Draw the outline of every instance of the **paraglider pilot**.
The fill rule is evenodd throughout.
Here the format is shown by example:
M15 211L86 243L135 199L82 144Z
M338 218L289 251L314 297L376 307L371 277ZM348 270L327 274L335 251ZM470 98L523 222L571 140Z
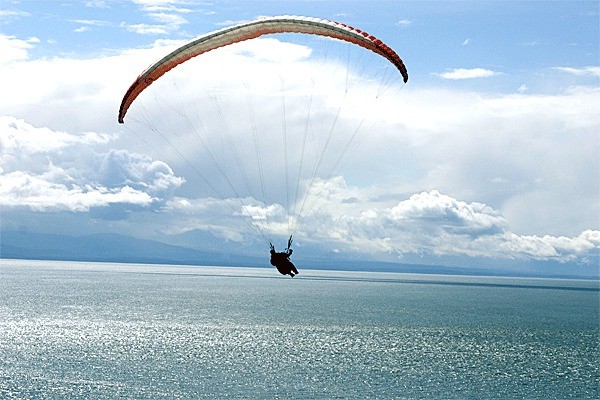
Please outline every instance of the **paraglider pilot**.
M283 275L289 275L293 278L299 272L289 258L293 251L291 248L292 240L292 236L289 237L287 248L282 252L276 252L274 247L272 243L270 243L270 255L271 253L270 263L277 268L278 271Z

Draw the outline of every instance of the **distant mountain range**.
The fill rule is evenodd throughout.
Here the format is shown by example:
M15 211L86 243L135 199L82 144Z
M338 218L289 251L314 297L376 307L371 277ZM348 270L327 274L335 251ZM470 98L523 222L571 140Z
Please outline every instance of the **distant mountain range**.
M213 251L204 251L186 247L173 245L151 240L140 239L118 234L95 234L80 236L71 236L52 234L26 233L11 231L2 231L0 235L0 257L5 258L84 261L139 263L201 265L231 265L256 266L264 261L257 258L247 257L238 257L228 253Z
M13 231L0 231L0 258L11 259L24 259L162 264L209 266L270 267L268 249L264 249L264 255L260 255L263 244L252 243L242 244L230 242L213 236L209 233L200 231L193 231L182 235L165 237L168 243L109 233L74 236ZM599 277L592 267L570 273L566 273L556 268L542 267L522 269L457 267L434 265L413 264L351 259L349 254L345 260L344 255L324 251L315 246L305 246L296 249L294 262L301 268L332 270L391 272L468 275L550 276L557 277Z

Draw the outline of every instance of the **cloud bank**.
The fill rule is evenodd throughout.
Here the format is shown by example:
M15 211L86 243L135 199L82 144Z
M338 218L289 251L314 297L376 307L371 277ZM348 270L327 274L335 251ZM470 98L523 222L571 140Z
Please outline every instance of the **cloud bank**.
M348 247L357 244L375 246L374 250L394 253L401 255L408 253L428 253L436 256L463 255L471 257L484 257L518 259L553 260L564 262L580 259L585 260L600 249L600 231L587 230L576 237L530 236L518 235L510 231L509 224L499 211L481 203L468 203L434 191L414 195L390 208L374 209L362 212L358 217L342 217L341 222L349 234L344 242ZM343 239L336 233L341 232L335 223L336 229L330 233L330 237Z
M111 150L103 154L94 150L95 146L108 144L113 139L109 135L90 132L77 135L64 132L53 131L48 128L38 128L13 117L1 116L0 121L0 205L4 207L27 208L37 211L54 211L61 210L77 212L87 212L93 207L104 207L115 203L148 206L158 200L155 195L164 195L183 184L183 179L175 176L172 171L164 162L152 161L149 157L125 151Z
M338 249L402 257L409 254L458 255L503 259L587 262L596 257L600 245L598 233L598 138L600 89L593 87L574 87L555 94L491 94L408 87L396 94L382 93L375 105L362 99L362 87L355 86L356 96L347 95L342 101L360 106L370 131L348 153L343 177L325 176L303 184L318 188L297 234ZM123 92L142 69L178 43L158 40L152 47L122 51L92 59L63 58L30 60L27 53L37 40L1 36L0 85L12 94L0 100L5 115L0 118L0 199L5 223L20 224L11 220L11 209L37 212L72 211L86 219L93 210L122 204L132 211L118 225L121 232L134 231L141 222L147 232L178 233L196 229L211 230L231 240L243 240L253 233L247 224L271 224L276 232L286 230L285 199L277 195L268 200L240 192L240 202L230 193L220 198L199 191L201 183L167 144L143 147L147 132L117 125L116 112ZM271 65L292 61L310 71L312 52L305 47L281 42L262 47L259 40L222 53L226 65L213 58L206 60L204 78L215 76L219 69L237 77L239 64L259 82L270 82L281 90L279 77L273 84ZM298 107L309 102L300 89L306 83L287 80L285 88L289 133L303 131L294 124L304 119ZM255 115L261 134L271 140L280 128L281 101L269 109L259 95L252 99L265 116ZM333 106L340 96L325 83L318 88L328 95L319 105L323 120L351 121L353 114L343 110L337 118ZM446 80L493 76L498 72L481 69L458 70L447 72ZM244 109L237 109L228 120L232 133L248 136L248 129L236 130ZM223 156L222 165L234 177L238 168L233 160ZM204 161L193 148L186 157L201 169ZM282 164L275 162L264 174L282 173ZM241 157L251 153L252 142L240 147ZM333 83L341 78L331 73L324 81ZM169 122L167 112L160 117ZM217 146L230 146L225 140ZM31 88L25 94L19 88Z

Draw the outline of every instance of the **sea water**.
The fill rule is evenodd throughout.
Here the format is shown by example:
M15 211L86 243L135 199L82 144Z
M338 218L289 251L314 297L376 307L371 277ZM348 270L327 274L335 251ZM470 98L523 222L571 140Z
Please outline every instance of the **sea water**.
M600 399L599 281L493 278L357 272L330 272L302 270L297 278L282 277L273 269L188 267L62 262L0 260L0 399L209 399L213 398L288 399L400 399L405 398Z

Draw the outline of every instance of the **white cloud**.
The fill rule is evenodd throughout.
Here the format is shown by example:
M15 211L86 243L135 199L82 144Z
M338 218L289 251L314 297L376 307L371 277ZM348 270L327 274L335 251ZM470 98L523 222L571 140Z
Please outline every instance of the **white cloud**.
M108 143L111 139L110 135L91 132L84 133L80 135L73 135L65 132L53 131L48 128L39 128L35 127L21 119L7 116L0 116L0 162L4 157L18 153L29 155L37 153L51 153L59 151L69 146L80 144L88 145Z
M84 25L97 26L103 26L110 25L110 23L106 21L97 20L81 19L70 20L72 22Z
M73 30L73 32L80 33L87 32L93 29L91 27L99 27L112 26L111 22L99 20L79 19L70 20L70 22L83 25Z
M143 35L155 35L166 34L170 32L166 27L161 25L143 24L131 24L129 25L125 24L120 25L129 31Z
M467 45L471 44L472 40L469 38L468 38L464 40L462 44L463 46L467 46Z
M144 35L165 35L178 30L183 25L187 24L188 20L183 17L182 14L187 14L192 12L191 8L179 7L188 3L185 1L169 0L134 0L134 3L138 4L148 18L155 22L151 24L145 23L130 24L122 23L121 26L129 31Z
M564 67L555 67L554 69L559 71L578 76L591 76L600 77L600 66L588 66L580 68Z
M23 115L27 117L28 122L37 125L47 125L47 121L52 121L55 128L66 131L81 130L81 123L92 121L106 126L116 118L109 117L110 113L114 113L122 92L139 72L143 68L156 59L167 46L172 46L172 42L159 41L154 49L133 50L122 54L105 56L93 59L61 57L30 60L24 58L11 60L1 68L0 85L9 96L0 96L0 106L4 114ZM12 44L2 40L0 35L0 55L9 54ZM31 110L25 114L19 114L22 109Z
M480 78L484 78L496 76L502 74L499 72L490 70L482 68L474 68L470 69L459 68L443 73L435 74L445 79L456 80L471 79Z
M307 237L318 235L347 249L377 252L395 253L400 256L413 253L426 253L438 256L449 256L464 255L472 257L482 257L518 259L551 260L563 262L584 259L600 249L600 231L588 230L573 238L548 236L520 236L510 231L509 224L499 211L479 202L468 203L434 191L416 194L388 208L375 208L363 211L359 215L332 213L333 207L345 207L340 204L334 204L327 212L319 211L318 218L327 221L319 231L311 231Z
M124 150L111 150L102 156L97 170L97 174L91 174L92 177L96 177L98 181L110 187L128 185L142 189L152 194L164 194L178 188L185 181L182 178L175 176L171 168L165 163L161 161L156 161L147 156L128 152Z
M30 16L30 13L24 11L0 9L0 21L9 22L10 22L21 17L25 17Z
M117 150L111 150L104 154L94 152L94 147L107 144L115 138L108 135L90 132L77 135L52 130L45 127L39 128L13 117L1 116L0 121L0 193L2 207L30 208L37 211L67 210L72 211L89 211L91 207L105 206L116 203L124 203L146 206L160 199L154 197L168 194L183 183L183 179L175 176L170 168L165 163L152 160L148 157Z
M412 21L404 19L397 21L396 24L398 26L404 27L408 27L408 26L412 25Z
M320 181L319 186L326 191L319 193L321 200L315 210L307 216L297 235L304 244L317 243L344 253L388 254L400 258L411 256L458 257L462 256L493 259L530 260L586 263L598 255L600 248L600 230L586 230L573 237L545 235L519 235L511 231L510 226L499 210L478 202L467 203L436 191L418 193L387 207L367 208L377 204L368 201L362 189L347 186L341 178L337 177L329 181ZM169 203L168 218L178 220L178 230L171 233L180 233L193 229L210 230L235 241L244 241L244 225L231 216L231 206L236 203L212 198L195 200L178 198ZM256 202L251 206L243 206L241 215L246 217L249 224L253 224L266 232L284 237L288 229L284 208L277 204L262 206ZM360 197L358 203L348 204L341 200L351 195ZM239 233L232 236L229 232Z
M594 227L593 221L598 221L598 158L600 117L595 109L600 99L600 89L580 88L556 95L528 95L522 94L487 96L453 92L412 93L402 107L405 111L401 120L406 127L410 149L401 153L411 157L412 163L405 168L418 169L420 164L426 174L422 181L423 188L435 187L458 195L463 198L475 198L501 209L518 232L536 234L563 234L566 228L571 235ZM503 180L492 182L497 176Z
M265 221L270 218L278 216L282 216L286 215L286 210L281 205L277 204L273 204L268 206L254 205L242 205L240 215L246 217L250 217L254 221Z
M152 13L175 12L179 13L186 14L193 12L191 9L178 7L172 4L167 4L169 5L147 5L143 7L144 12Z
M0 64L6 64L17 61L28 59L28 50L34 48L33 43L39 43L39 39L34 37L25 40L16 38L17 37L0 34L0 55Z
M230 20L226 20L214 23L215 26L231 26L247 22L250 20L234 20L228 19Z
M149 13L148 16L152 19L162 24L169 30L176 30L180 26L189 22L186 19L177 14L171 14L163 12L158 13Z
M93 207L103 207L116 203L121 203L148 206L155 200L146 193L127 186L111 189L101 186L95 186L89 185L81 186L74 184L68 185L61 183L51 182L39 176L30 175L21 171L17 171L7 174L0 174L0 205L4 207L29 208L36 211L65 211L84 212L88 211Z

